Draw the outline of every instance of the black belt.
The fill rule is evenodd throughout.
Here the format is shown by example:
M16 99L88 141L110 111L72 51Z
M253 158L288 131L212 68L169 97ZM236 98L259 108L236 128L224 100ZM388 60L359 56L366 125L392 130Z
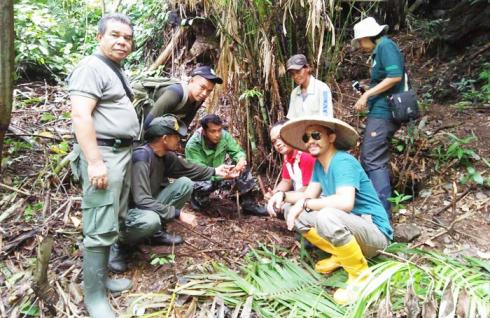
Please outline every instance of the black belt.
M97 144L100 146L106 146L118 148L127 147L131 146L133 143L133 139L105 139L97 138Z

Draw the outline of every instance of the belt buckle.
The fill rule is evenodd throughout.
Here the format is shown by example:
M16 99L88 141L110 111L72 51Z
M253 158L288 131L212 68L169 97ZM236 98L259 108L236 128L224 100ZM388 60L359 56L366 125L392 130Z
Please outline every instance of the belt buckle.
M120 139L114 139L114 143L112 148L113 150L114 151L120 148L122 143L122 140Z

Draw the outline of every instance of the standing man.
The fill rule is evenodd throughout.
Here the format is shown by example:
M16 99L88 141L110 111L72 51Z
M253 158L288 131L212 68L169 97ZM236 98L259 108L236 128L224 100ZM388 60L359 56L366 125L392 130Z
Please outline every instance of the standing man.
M285 143L280 136L280 130L287 121L287 119L279 121L272 126L270 130L270 136L272 144L275 150L283 156L282 176L281 180L273 190L266 194L266 199L270 200L273 194L279 191L283 191L284 192L292 190L297 191L304 191L309 183L310 182L315 160L309 153L296 150ZM272 208L272 201L269 201L268 207L269 212Z
M187 82L178 83L157 89L154 94L155 102L148 115L146 116L144 125L146 129L152 120L157 117L166 114L174 114L188 126L189 126L195 116L197 111L201 106L213 90L216 84L222 84L223 80L217 76L214 70L208 66L198 66L191 73L191 79Z
M106 288L112 291L120 291L131 287L130 280L107 280L107 264L109 253L109 248L118 238L118 221L125 219L130 186L131 154L132 143L138 132L138 120L130 98L131 92L127 89L128 83L121 68L121 63L131 51L133 46L133 27L129 18L122 14L111 14L103 16L98 25L97 41L99 45L95 54L85 58L80 62L68 78L68 86L72 107L72 122L77 141L74 147L74 156L72 160L72 168L75 175L81 177L83 190L82 206L84 243L83 258L84 301L91 317L109 318L116 317L107 299Z
M210 167L216 167L224 163L228 155L235 164L234 168L231 171L229 175L235 178L240 192L241 207L245 213L261 216L266 216L267 212L264 206L257 204L253 192L256 187L256 183L251 174L250 169L246 169L247 165L246 157L245 153L236 140L232 137L230 133L222 129L223 122L218 115L211 114L203 117L200 122L201 126L188 141L185 150L186 159L197 164ZM209 195L216 189L223 186L223 179L214 177L213 181L208 181L195 183L194 190L191 201L193 208L200 210L206 207L209 203Z
M157 245L168 245L181 244L184 240L178 235L172 235L163 231L163 224L175 219L194 226L196 222L194 215L180 210L186 202L190 199L193 188L193 180L207 180L214 176L227 177L229 167L224 165L214 168L193 164L177 156L174 152L179 145L181 138L187 135L187 126L173 115L167 115L153 119L145 133L146 144L135 149L132 158L133 163L131 189L130 209L118 242L111 247L109 267L113 272L124 272L127 268L125 256L129 251L128 247L136 245L146 239L150 239L150 244ZM169 183L169 178L174 178L173 182Z
M285 219L289 230L295 229L314 245L331 254L330 258L318 262L316 268L320 265L323 273L328 273L342 266L349 276L345 288L339 288L334 295L334 300L340 304L348 304L355 301L361 288L370 274L366 257L372 257L387 246L393 234L387 214L382 205L371 182L357 160L345 151L355 146L359 136L352 127L340 120L314 116L290 121L281 128L281 137L286 143L297 149L309 152L316 160L311 182L304 192L278 192L272 197L274 209L278 212L285 202L290 204L284 206Z
M304 116L312 116L314 115L330 117L334 117L331 90L327 84L313 77L312 72L312 68L303 54L295 54L287 62L287 70L297 86L292 90L290 97L289 109L286 117L289 119L295 119Z

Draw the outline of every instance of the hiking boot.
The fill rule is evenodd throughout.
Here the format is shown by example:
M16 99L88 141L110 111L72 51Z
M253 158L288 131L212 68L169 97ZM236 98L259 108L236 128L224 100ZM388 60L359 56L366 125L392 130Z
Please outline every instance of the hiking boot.
M158 230L152 237L148 239L148 245L167 245L169 246L182 244L184 241L182 237L180 235L172 233L169 233L163 230Z
M204 210L210 206L210 202L209 195L207 196L201 196L193 192L192 196L191 194L191 199L190 201L192 209L196 211L200 211Z
M123 272L127 271L128 267L127 262L128 252L126 248L122 245L119 243L114 243L110 248L108 264L108 267L112 272L117 273L123 273Z
M267 216L269 215L265 206L264 205L260 205L253 201L245 201L241 203L241 207L246 214L260 216Z
M193 210L200 211L205 209L210 206L210 202L209 195L213 192L215 188L215 184L211 181L195 181L193 187L193 191L191 197L191 206Z

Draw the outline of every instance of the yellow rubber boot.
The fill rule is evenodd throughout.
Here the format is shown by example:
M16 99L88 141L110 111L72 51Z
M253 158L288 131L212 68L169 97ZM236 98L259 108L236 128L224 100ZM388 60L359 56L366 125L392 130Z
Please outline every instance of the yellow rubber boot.
M334 300L339 304L345 305L353 303L357 299L359 292L365 284L371 273L366 260L362 253L361 249L354 236L353 235L351 241L340 247L334 247L335 253L341 265L348 274L348 279L345 288L339 288L334 295Z
M307 232L303 233L303 235L308 241L322 250L328 253L332 254L332 256L328 258L318 261L315 265L315 271L325 274L329 274L341 266L341 265L338 259L334 254L334 246L329 242L323 238L317 233L316 229L311 229Z

